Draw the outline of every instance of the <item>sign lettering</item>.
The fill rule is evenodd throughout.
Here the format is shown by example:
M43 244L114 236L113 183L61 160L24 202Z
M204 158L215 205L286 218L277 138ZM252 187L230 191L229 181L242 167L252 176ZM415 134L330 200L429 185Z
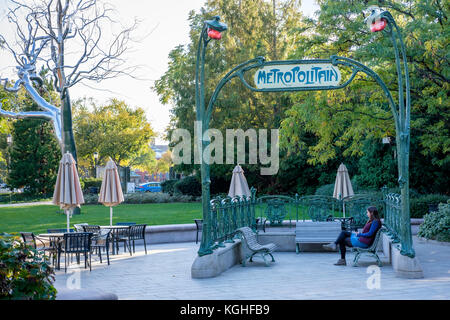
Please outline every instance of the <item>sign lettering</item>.
M338 86L341 80L341 75L339 69L330 63L310 63L306 64L291 64L267 65L255 72L254 81L256 88L261 89L283 89L309 87L319 87Z

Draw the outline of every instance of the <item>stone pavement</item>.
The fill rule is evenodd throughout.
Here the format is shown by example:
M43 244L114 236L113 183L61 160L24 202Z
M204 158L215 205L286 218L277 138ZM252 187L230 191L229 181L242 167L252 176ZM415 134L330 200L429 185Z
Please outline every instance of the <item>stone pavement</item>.
M340 267L332 265L338 258L338 253L318 252L305 253L285 252L275 252L276 262L269 267L265 267L261 259L257 257L254 263L250 263L245 268L237 265L215 278L203 279L191 279L190 270L199 246L194 243L177 243L150 245L147 256L141 246L137 246L135 255L123 254L111 257L111 265L99 263L97 255L93 255L92 271L85 270L83 260L80 269L75 263L70 265L66 275L63 269L56 273L55 288L69 288L94 289L106 293L115 293L121 299L153 299L224 300L325 299L343 299L347 300L366 299L450 299L450 246L426 243L414 237L414 246L425 275L425 279L404 279L395 277L392 265L385 265L381 268L370 267L375 261L369 256L362 256L359 267ZM348 252L348 263L354 255ZM380 258L385 261L381 253Z

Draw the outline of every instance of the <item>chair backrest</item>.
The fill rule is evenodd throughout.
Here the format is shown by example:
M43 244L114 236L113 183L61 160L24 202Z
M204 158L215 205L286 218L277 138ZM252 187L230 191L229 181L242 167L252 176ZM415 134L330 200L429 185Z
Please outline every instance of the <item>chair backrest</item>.
M381 236L381 234L383 231L383 227L380 227L375 236L374 240L370 247L369 246L368 250L376 250L378 245L379 240Z
M23 240L25 243L26 244L33 247L35 249L37 248L36 241L35 237L33 232L20 232L21 235Z
M134 225L130 226L129 233L129 239L131 240L135 240L144 239L145 235L145 232L146 224L140 224L138 225Z
M47 229L47 233L66 233L67 231L67 229L62 228L60 229ZM69 229L70 232L74 232L74 229Z
M243 227L238 229L237 228L237 232L241 234L245 240L247 244L247 245L250 249L254 249L260 246L256 239L256 235L250 227Z
M196 223L196 228L199 229L201 229L203 224L203 219L194 219L195 225Z
M81 223L79 224L74 224L74 227L77 232L84 232L83 226L88 225L90 224L86 223Z
M136 223L134 222L117 222L116 225L119 226L127 226L136 225Z
M90 251L91 249L91 242L92 236L93 234L89 232L85 232L81 233L65 233L64 236L64 249L66 253L85 253Z
M100 231L100 226L98 225L83 225L82 228L83 226L83 230L84 232L99 233Z

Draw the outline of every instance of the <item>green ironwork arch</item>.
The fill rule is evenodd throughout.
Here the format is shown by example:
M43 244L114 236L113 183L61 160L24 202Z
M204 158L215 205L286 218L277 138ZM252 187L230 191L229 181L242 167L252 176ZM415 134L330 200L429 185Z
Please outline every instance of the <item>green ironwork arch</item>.
M213 93L209 101L206 111L206 116L203 120L203 127L208 129L214 107L214 104L224 86L233 79L237 78L249 89L255 92L273 92L306 91L335 90L347 87L355 78L357 74L361 72L371 77L382 89L389 103L390 108L394 118L396 131L400 136L404 135L400 121L398 108L388 88L384 82L376 72L361 63L350 58L333 55L328 59L300 60L292 60L272 61L266 62L265 57L258 57L242 63L232 69L220 80ZM340 65L351 68L351 74L348 79L341 84L336 86L323 86L280 88L272 88L258 89L249 84L245 78L245 74L253 70L266 66L275 65L314 64L316 63L330 63L334 66ZM412 245L412 238L411 244L402 248L402 254L412 257L415 255ZM401 182L401 174L398 181Z
M401 189L401 210L399 220L400 235L402 239L401 248L401 254L413 258L415 254L412 244L409 204L409 159L410 137L410 88L405 46L403 42L400 30L392 16L388 11L383 11L376 7L367 19L372 25L374 21L381 21L382 28L375 28L370 31L381 31L388 34L392 41L394 49L398 79L399 103L396 104L389 90L377 73L359 62L346 57L332 56L328 59L306 60L290 60L266 62L264 57L257 57L240 64L232 69L220 80L213 93L205 110L204 100L204 59L206 47L210 40L206 36L209 29L216 29L209 21L205 21L198 46L196 73L196 100L197 120L202 123L202 133L199 142L203 148L208 145L208 141L203 139L203 133L208 129L215 102L221 90L228 82L237 77L249 89L256 92L278 92L301 91L334 90L343 88L351 83L360 71L373 78L382 89L388 100L394 119L396 131L398 162L399 185ZM245 79L245 73L251 70L270 65L297 64L311 64L314 63L330 63L334 66L340 65L352 68L352 74L344 83L332 86L320 86L281 88L264 88L260 89L252 87ZM209 175L209 165L205 163L202 156L201 168L202 182L202 204L204 220L203 224L204 230L198 255L212 254L210 247L211 240L209 236L211 224L209 217L210 206L209 189L210 182ZM220 31L227 30L225 25ZM403 71L401 63L403 59ZM404 95L405 90L406 100Z

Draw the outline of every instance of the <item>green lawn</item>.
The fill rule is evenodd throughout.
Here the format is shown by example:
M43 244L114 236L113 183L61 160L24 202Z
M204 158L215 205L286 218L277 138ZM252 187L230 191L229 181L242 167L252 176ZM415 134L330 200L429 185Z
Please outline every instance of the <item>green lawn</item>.
M144 223L148 225L183 224L186 223L194 223L193 219L202 217L201 207L201 203L153 203L151 204L122 204L113 208L113 225L117 222L129 222ZM53 205L37 205L35 206L13 207L6 207L0 208L0 232L7 232L7 233L24 231L38 233L46 232L48 228L66 228L66 217L58 207ZM86 205L81 207L81 215L73 215L70 221L72 227L74 223L85 223L101 225L109 225L109 208L101 205Z

